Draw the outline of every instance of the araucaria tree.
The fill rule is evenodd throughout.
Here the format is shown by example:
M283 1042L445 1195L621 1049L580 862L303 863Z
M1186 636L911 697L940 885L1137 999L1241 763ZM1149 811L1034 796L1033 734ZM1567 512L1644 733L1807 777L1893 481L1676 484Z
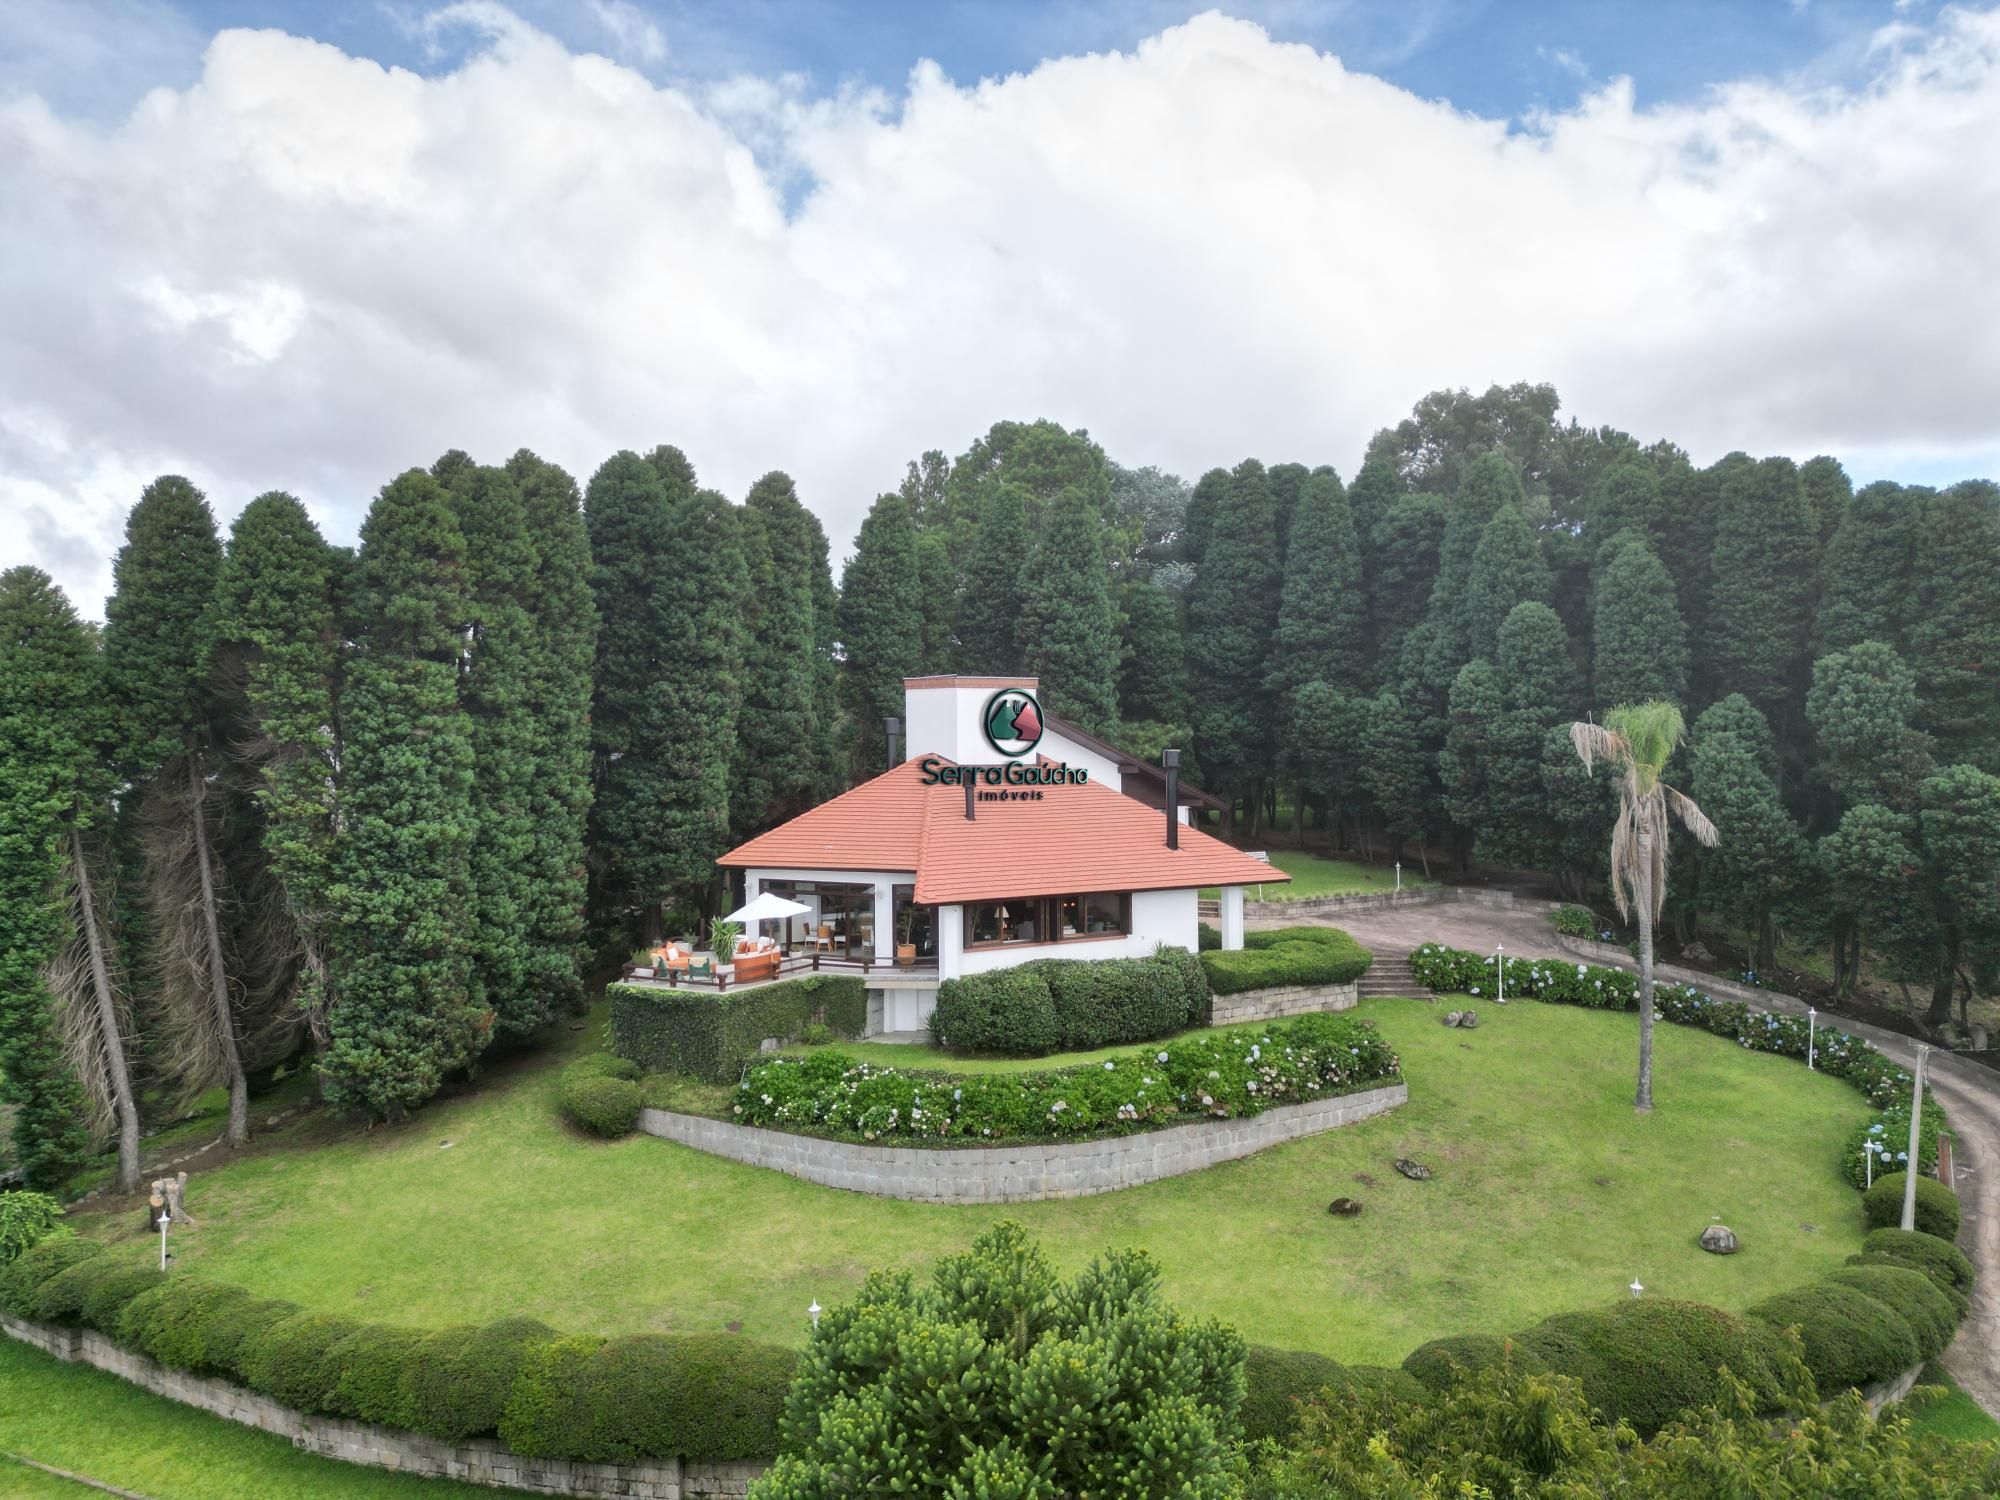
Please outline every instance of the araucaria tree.
M813 802L819 776L817 753L821 735L814 622L815 540L810 519L788 474L773 470L751 487L741 518L745 563L749 581L746 685L738 724L738 766L730 801L731 822L737 837L748 838L804 811Z
M382 1118L398 1118L433 1095L448 1074L469 1062L486 1040L494 1019L473 1001L470 850L479 825L472 806L474 742L457 683L471 603L467 590L465 544L450 496L426 471L410 470L381 491L363 524L355 592L354 648L342 695L344 833L335 902L340 914L339 1003L330 1016L330 1042L320 1067L329 1099Z
M117 556L104 640L108 688L121 713L121 759L142 800L150 951L162 1024L168 1033L168 1068L192 1091L220 1084L229 1090L227 1141L233 1146L248 1138L248 1100L220 908L226 876L213 847L216 805L214 725L224 710L211 688L207 645L223 549L203 494L180 476L164 476L148 486L128 519L126 545Z
M1024 665L1039 681L1046 707L1092 734L1112 734L1116 723L1117 630L1103 563L1100 515L1096 504L1082 488L1065 488L1044 507L1041 526L1023 585L1022 641Z
M81 623L59 589L39 570L19 566L0 575L0 1099L13 1107L13 1155L30 1188L53 1191L67 1183L89 1154L86 1113L92 1105L64 1039L88 1033L88 1016L65 1026L47 974L73 939L60 895L73 869L87 878L81 824L94 810L79 794L87 766L96 753L90 720L100 696L94 651ZM119 1132L119 1187L127 1191L138 1182L138 1129L117 998L90 976L93 989L84 1002L98 1011L97 1054L85 1063L101 1069Z
M1604 723L1573 722L1571 740L1587 771L1601 760L1610 763L1617 778L1619 807L1611 838L1610 871L1612 894L1622 917L1636 917L1639 935L1640 1056L1635 1108L1643 1112L1652 1108L1654 930L1665 898L1671 813L1701 844L1712 847L1720 840L1717 831L1694 801L1661 781L1666 765L1685 736L1680 708L1670 702L1652 701L1611 710Z
M846 664L846 680L866 774L873 774L882 765L883 717L903 713L902 678L920 669L923 649L923 602L915 533L907 501L898 494L883 494L873 505L859 528L854 551L844 568L838 615L839 637Z
M1208 475L1196 489L1197 501L1207 486L1219 494L1207 526L1201 565L1190 593L1187 650L1194 697L1191 716L1197 754L1211 786L1251 797L1253 837L1261 818L1262 787L1272 768L1273 711L1264 680L1277 619L1281 576L1273 502L1263 464L1247 459L1228 476L1226 486Z

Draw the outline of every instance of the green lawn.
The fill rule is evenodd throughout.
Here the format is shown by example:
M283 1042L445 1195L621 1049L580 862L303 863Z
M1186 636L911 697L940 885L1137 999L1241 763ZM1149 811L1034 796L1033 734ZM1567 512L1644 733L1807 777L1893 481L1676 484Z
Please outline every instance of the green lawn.
M144 1392L107 1373L63 1362L0 1336L0 1496L39 1500L88 1500L105 1492L12 1462L10 1456L27 1458L159 1500L459 1500L494 1494L487 1488L392 1474L303 1453L285 1440Z
M1278 882L1262 887L1262 900L1299 900L1345 894L1389 892L1397 887L1394 866L1328 858L1294 850L1274 849L1269 851L1270 862L1291 877L1290 882ZM1402 873L1402 888L1412 889L1433 884L1407 863ZM1203 898L1215 899L1220 891L1213 887L1200 892ZM1250 899L1260 899L1254 885L1245 892Z
M1443 1029L1428 1002L1384 999L1361 1007L1402 1050L1413 1102L1393 1114L1197 1174L1115 1194L1002 1209L914 1204L826 1189L643 1136L607 1144L579 1139L553 1117L553 1067L524 1070L407 1123L296 1150L283 1145L192 1182L189 1205L201 1226L177 1237L183 1267L352 1316L427 1325L529 1314L578 1332L739 1328L755 1336L798 1342L807 1302L841 1299L876 1265L923 1266L1005 1216L1020 1220L1069 1266L1109 1243L1149 1246L1180 1304L1230 1320L1255 1341L1392 1364L1421 1341L1452 1331L1512 1331L1552 1312L1617 1298L1635 1276L1654 1292L1738 1307L1837 1267L1860 1241L1859 1197L1837 1177L1835 1150L1867 1105L1841 1083L1682 1027L1659 1031L1659 1108L1643 1120L1629 1109L1635 1029L1632 1017L1522 1002L1483 1009L1477 1032ZM1746 1251L1728 1259L1700 1253L1694 1239L1717 1216L1737 1229ZM83 1226L146 1256L151 1243L123 1212ZM1390 1164L1400 1155L1431 1163L1435 1180L1409 1183ZM1324 1205L1343 1194L1365 1201L1361 1218L1335 1219Z
M1923 1405L1911 1404L1906 1410L1917 1430L1962 1440L1983 1441L2000 1438L2000 1424L1955 1383L1940 1365L1928 1365L1920 1378L1920 1384L1943 1386L1946 1392L1941 1398Z
M839 1048L875 1065L969 1073L974 1072L1002 1073L1040 1071L1093 1063L1142 1051L1140 1046L1130 1043L1096 1049L1026 1058L1012 1057L988 1057L954 1053L934 1046L878 1042L842 1042ZM1226 1027L1198 1029L1204 1034L1218 1035L1259 1029L1262 1023L1248 1022ZM784 1049L788 1055L804 1055L811 1049L794 1047Z

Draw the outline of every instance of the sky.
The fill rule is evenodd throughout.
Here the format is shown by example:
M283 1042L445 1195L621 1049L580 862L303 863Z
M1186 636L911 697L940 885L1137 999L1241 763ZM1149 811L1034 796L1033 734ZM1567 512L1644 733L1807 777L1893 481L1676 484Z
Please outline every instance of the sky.
M268 488L299 494L334 540L350 542L379 487L454 446L494 463L526 445L585 479L613 451L673 442L732 497L773 467L791 472L843 555L866 505L927 448L960 453L996 419L1048 417L1089 430L1118 461L1193 475L1249 456L1354 469L1368 436L1434 388L1550 380L1578 420L1679 443L1700 463L1730 451L1838 455L1856 478L1936 482L2000 472L2000 139L2000 10L1912 1L1249 0L1222 11L1152 0L1101 3L709 0L0 0L0 565L36 563L99 616L127 509L155 474L189 474L225 520Z

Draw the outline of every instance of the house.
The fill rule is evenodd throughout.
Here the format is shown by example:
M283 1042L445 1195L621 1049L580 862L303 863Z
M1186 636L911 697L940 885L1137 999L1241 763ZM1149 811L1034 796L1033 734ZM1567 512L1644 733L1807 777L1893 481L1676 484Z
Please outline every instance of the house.
M1284 881L1283 872L1187 825L1188 808L1213 799L1183 795L1174 766L1153 768L1041 712L1036 679L942 676L905 680L909 753L884 773L732 850L718 863L744 875L744 900L772 891L810 908L792 924L788 945L860 964L870 987L870 1031L912 1032L926 1026L940 981L1040 958L1080 959L1145 956L1161 943L1196 948L1198 890L1220 886L1222 945L1242 947L1244 886Z

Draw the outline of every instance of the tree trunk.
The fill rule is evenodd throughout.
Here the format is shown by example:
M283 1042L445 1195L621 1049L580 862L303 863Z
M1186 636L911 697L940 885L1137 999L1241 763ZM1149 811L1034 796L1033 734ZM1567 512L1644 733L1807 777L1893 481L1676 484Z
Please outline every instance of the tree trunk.
M191 798L190 809L201 888L211 990L219 1042L225 1059L229 1104L226 1144L234 1148L248 1139L247 1083L240 1061L229 998L205 818L205 788L199 752L190 747L189 768Z
M1304 842L1305 818L1304 820L1305 796L1303 786L1295 782L1293 788L1292 827L1292 840L1295 845L1302 847Z
M1652 1110L1653 1037L1654 1021L1653 981L1654 962L1652 892L1650 888L1651 854L1651 837L1643 831L1638 835L1636 857L1640 870L1646 872L1635 884L1639 956L1639 1067L1634 1110L1644 1113Z
M106 1060L118 1123L118 1154L117 1187L122 1194L136 1191L139 1186L139 1125L105 951L80 830L71 825L71 855L74 862L99 1022L105 1043Z
M1833 977L1836 994L1844 996L1851 992L1854 978L1848 967L1848 943L1855 924L1851 914L1835 914L1832 925L1831 948Z
M1775 967L1775 931L1772 915L1767 909L1760 918L1754 958L1754 965L1760 975L1765 975Z
M1947 964L1941 967L1934 980L1932 995L1924 1020L1927 1027L1939 1030L1950 1023L1957 986L1955 966Z
M1428 880L1431 876L1428 861L1426 844L1420 840L1418 847L1418 852L1424 876Z

